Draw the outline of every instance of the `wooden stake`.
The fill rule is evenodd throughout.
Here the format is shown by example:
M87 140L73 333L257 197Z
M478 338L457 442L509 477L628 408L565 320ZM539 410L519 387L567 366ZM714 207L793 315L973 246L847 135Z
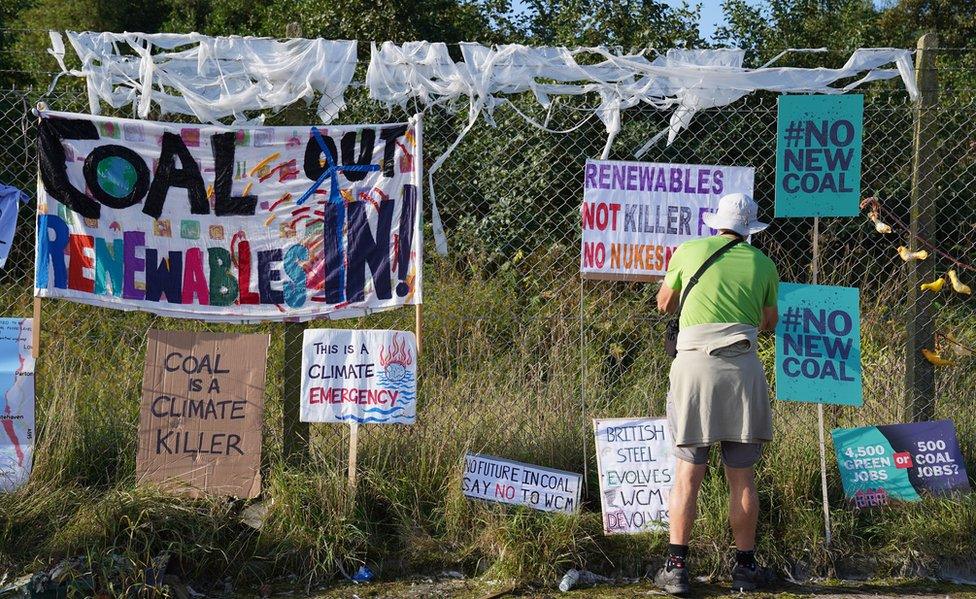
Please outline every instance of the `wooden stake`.
M939 96L936 63L937 33L928 33L918 40L916 56L916 80L919 91L919 98L915 108L910 216L910 229L909 248L914 251L920 247L919 238L932 239L935 229L940 163L946 156L939 148L938 130L939 126L937 109ZM935 278L935 259L912 261L908 263L908 289L906 327L905 378L907 421L927 421L934 416L936 379L935 368L921 353L923 349L935 349L935 294L920 291L920 285Z
M283 324L284 354L281 373L282 389L282 409L283 455L286 463L293 466L308 462L310 454L310 430L309 423L301 421L300 413L301 403L301 366L305 323L287 322Z
M32 334L32 356L36 359L39 355L41 320L41 297L35 297L33 301Z
M419 356L422 350L423 317L423 308L422 304L415 304L415 325L416 347L417 355Z
M824 413L824 406L821 402L817 404L820 463L822 495L822 506L824 515L825 531L825 545L829 547L832 537L829 506L828 489L826 469L826 451ZM816 285L819 281L819 217L814 217L814 223L812 245L812 258L811 273L812 283Z
M348 486L351 495L354 499L357 483L358 439L358 429L359 425L356 421L351 421L349 427L349 444L348 467Z
M283 327L284 355L281 367L282 399L283 456L287 464L294 465L305 463L310 459L310 441L311 435L309 423L300 420L301 393L301 369L304 332L307 324L299 322L284 322ZM301 105L297 103L286 108L283 113L285 123L291 125L301 125L306 118ZM301 23L291 22L286 25L285 33L287 38L301 38L303 34Z

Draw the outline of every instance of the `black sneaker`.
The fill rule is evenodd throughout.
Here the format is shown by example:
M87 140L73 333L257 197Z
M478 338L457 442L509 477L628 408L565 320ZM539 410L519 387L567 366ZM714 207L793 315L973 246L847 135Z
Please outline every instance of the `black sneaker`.
M684 595L690 593L689 575L686 567L679 567L673 566L669 571L666 567L662 567L655 576L654 581L655 585L671 595Z
M775 576L771 570L758 565L751 567L738 564L733 566L732 575L732 592L747 591L752 591L770 584L775 581Z

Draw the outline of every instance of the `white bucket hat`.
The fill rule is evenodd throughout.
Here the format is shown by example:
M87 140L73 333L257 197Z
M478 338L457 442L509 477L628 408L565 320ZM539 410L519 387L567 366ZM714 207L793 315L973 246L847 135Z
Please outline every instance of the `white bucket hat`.
M731 193L720 198L717 211L713 213L703 213L702 218L703 222L711 228L718 230L724 229L733 231L744 237L760 232L767 228L769 224L757 220L758 207L755 201L750 196L743 193Z

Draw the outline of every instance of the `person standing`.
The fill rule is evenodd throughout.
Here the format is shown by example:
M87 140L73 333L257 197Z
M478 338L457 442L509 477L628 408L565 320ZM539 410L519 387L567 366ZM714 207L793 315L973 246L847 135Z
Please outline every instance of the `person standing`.
M778 272L773 261L745 240L769 226L757 220L757 205L750 196L738 192L721 197L717 212L703 214L703 222L720 234L682 243L672 256L656 300L659 310L666 313L680 313L677 352L670 369L667 420L675 443L676 473L669 500L670 540L668 560L655 577L656 584L671 594L689 593L688 547L695 518L698 493L706 471L710 447L718 443L730 491L730 521L736 548L732 587L734 591L754 590L770 578L767 570L756 565L755 541L759 507L755 481L755 468L764 444L772 439L772 413L766 377L757 354L758 330L773 330L777 321Z

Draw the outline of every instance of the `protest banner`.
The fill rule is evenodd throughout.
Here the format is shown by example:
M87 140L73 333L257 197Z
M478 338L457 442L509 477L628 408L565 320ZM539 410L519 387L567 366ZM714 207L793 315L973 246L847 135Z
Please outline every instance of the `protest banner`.
M166 316L216 321L301 320L348 317L421 302L422 252L419 197L421 170L417 123L316 127L230 127L152 122L42 111L39 126L40 173L35 268L35 295L127 310L138 309Z
M305 422L325 422L399 424L413 424L416 418L417 360L416 340L412 332L382 330L309 329L304 332L302 366L301 403L301 420Z
M857 508L885 505L891 500L919 501L923 492L940 495L971 490L962 454L959 447L952 420L942 420L903 424L872 426L849 429L838 428L832 431L838 465L845 494Z
M664 275L671 256L679 243L716 233L701 221L703 213L716 211L721 196L739 191L752 196L753 190L754 168L745 167L647 163L618 161L586 160L582 212L581 270L583 277L589 279L650 281Z
M778 98L778 123L775 204L775 217L855 216L859 214L863 117L863 95L783 95Z
M861 406L862 401L860 346L859 290L855 288L787 283L780 283L778 290L779 321L776 328L776 397L781 400L816 403Z
M674 474L675 460L666 419L634 418L615 418L611 419L594 419L597 461L599 473L604 532L610 534L651 532L663 529L668 523L668 500Z
M462 488L463 494L470 498L516 505L523 505L542 511L572 513L579 509L581 478L579 474L547 468L480 454L466 453Z
M0 318L0 398L0 422L4 431L0 434L0 492L11 492L26 483L30 475L36 434L35 423L35 398L34 371L35 361L32 350L32 320L19 318Z
M139 425L139 444L136 465L137 483L150 482L197 497L207 494L252 498L260 495L261 483L260 471L266 364L270 336L264 334L202 333L154 330L149 332Z

